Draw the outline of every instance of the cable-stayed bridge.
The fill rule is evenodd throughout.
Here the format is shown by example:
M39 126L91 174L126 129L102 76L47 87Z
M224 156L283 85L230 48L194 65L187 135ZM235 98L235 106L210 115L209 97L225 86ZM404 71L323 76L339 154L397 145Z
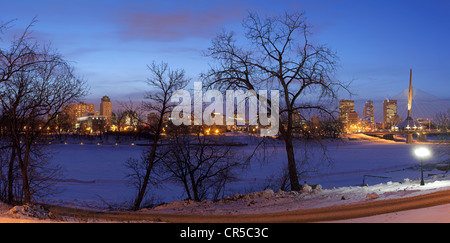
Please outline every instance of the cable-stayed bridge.
M412 85L412 70L410 70L410 78L409 87L402 92L390 99L397 100L397 115L403 120L397 124L394 125L391 130L381 132L369 133L372 135L381 135L384 137L393 137L394 134L402 134L406 136L406 143L414 143L413 134L417 134L418 140L426 141L426 134L449 133L448 129L447 120L445 126L447 131L437 130L431 130L431 123L442 122L440 119L445 116L448 121L450 113L450 99L443 99L433 95L417 89L414 89ZM419 119L423 121L428 121L428 129L425 129L418 121Z

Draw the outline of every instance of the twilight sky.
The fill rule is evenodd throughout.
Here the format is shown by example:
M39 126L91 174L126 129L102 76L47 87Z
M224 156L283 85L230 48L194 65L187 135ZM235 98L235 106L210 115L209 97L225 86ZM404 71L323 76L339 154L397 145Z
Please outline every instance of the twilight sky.
M68 1L46 0L35 1L29 0L1 1L2 11L0 22L17 19L5 34L18 33L36 16L38 21L32 29L34 36L40 40L48 42L75 66L78 74L87 80L91 88L91 93L86 99L96 105L97 110L102 95L108 95L113 100L142 99L145 90L149 89L145 82L149 74L146 65L152 62L167 62L173 68L184 68L192 81L200 81L198 75L207 70L210 59L202 55L202 51L206 50L217 33L224 29L240 33L242 20L249 11L257 11L261 16L281 13L292 10L305 11L308 23L313 26L313 39L332 48L341 59L336 78L345 81L353 80L351 88L356 95L352 99L381 99L395 96L407 87L409 80L409 69L413 68L413 81L416 88L442 98L450 98L450 0L385 0L371 1L349 0L249 0L245 1L185 0L154 1L150 0L79 0ZM3 37L0 46L8 44Z

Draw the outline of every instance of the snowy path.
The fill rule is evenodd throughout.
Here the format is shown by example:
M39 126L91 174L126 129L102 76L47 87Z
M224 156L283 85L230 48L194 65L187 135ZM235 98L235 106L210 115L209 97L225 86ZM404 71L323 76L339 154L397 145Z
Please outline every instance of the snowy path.
M341 220L334 221L330 221L330 223L450 223L450 204L445 204L437 206L418 209L409 210L377 215L373 216Z

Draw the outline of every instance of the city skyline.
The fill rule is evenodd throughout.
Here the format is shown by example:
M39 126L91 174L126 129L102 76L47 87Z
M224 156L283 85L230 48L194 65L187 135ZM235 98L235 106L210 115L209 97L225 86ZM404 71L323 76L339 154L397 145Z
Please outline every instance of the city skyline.
M389 0L371 1L349 0L228 0L157 1L153 0L91 0L3 1L0 23L0 222L140 222L199 222L239 223L244 222L343 222L348 219L373 221L389 212L398 214L413 208L421 211L419 221L440 222L449 205L450 177L446 177L450 168L450 28L449 1ZM270 225L261 228L241 228L230 235L228 229L172 229L174 238L251 238L278 238L278 232L286 236L286 229L276 230ZM409 215L405 221L414 222Z
M8 13L2 14L1 22L15 20L2 36L1 45L8 45L8 36L18 33L26 27L35 16L38 21L31 29L33 36L44 43L48 42L73 64L78 74L86 79L91 88L91 94L85 98L89 102L105 95L114 100L143 99L146 90L150 90L145 81L149 74L146 65L153 61L166 62L175 68L185 69L192 81L199 81L199 73L206 72L212 60L201 54L209 47L214 36L224 29L243 35L241 23L249 11L255 11L262 15L280 14L287 10L304 11L308 24L312 25L313 41L324 44L336 51L340 60L335 79L352 82L350 89L356 95L342 99L378 100L394 96L406 88L409 69L414 69L414 82L416 88L444 99L450 98L448 92L450 88L449 58L450 48L447 44L450 39L450 17L445 13L450 4L444 0L427 2L415 1L402 2L384 1L373 3L354 1L322 1L318 3L314 1L228 1L196 1L192 2L172 1L165 3L153 1L94 1L61 2L55 1L21 1L4 3Z

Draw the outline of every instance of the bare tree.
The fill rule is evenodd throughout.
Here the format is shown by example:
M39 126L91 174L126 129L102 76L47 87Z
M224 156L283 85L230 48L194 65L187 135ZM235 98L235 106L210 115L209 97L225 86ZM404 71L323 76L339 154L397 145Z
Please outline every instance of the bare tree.
M440 164L445 164L447 165L446 170L448 171L450 168L450 144L449 139L450 133L449 135L450 125L450 108L446 111L440 112L435 115L435 124L437 128L437 130L441 133L437 138L437 144L435 149L436 157L439 158Z
M243 23L246 33L245 37L249 41L247 47L238 45L233 33L222 32L216 36L206 54L214 59L218 65L212 67L204 76L210 86L229 89L230 88L250 90L265 89L273 89L280 90L281 99L280 104L280 121L279 132L284 140L288 163L288 171L292 190L300 190L300 186L293 145L294 113L315 110L327 115L333 118L333 111L329 105L337 99L337 89L347 87L341 82L332 80L335 71L337 58L336 54L324 45L317 45L309 40L310 32L303 13L295 12L273 17L261 18L256 13L250 13Z
M7 135L5 139L10 143L10 159L9 170L13 167L16 160L20 170L21 184L23 192L23 203L30 203L39 183L33 183L33 178L36 178L36 167L39 163L41 168L45 168L42 163L49 160L38 147L43 141L44 136L47 132L47 127L55 120L63 105L67 104L85 95L88 89L85 83L74 75L73 68L56 52L52 50L47 46L41 46L28 35L28 27L20 38L13 41L10 50L1 50L0 63L0 76L3 82L0 87L0 98L2 113L6 121Z
M224 192L226 184L230 181L234 179L234 170L246 164L245 160L237 156L236 150L232 150L231 146L221 142L219 137L202 134L202 128L197 126L193 128L182 125L173 128L168 135L170 139L166 155L163 157L159 167L169 178L181 183L189 199L197 201L201 201L209 197L216 199Z
M155 114L154 118L155 122L148 123L153 134L153 141L151 144L150 150L145 168L145 173L142 173L143 177L141 181L142 185L139 186L137 195L133 209L138 210L145 195L154 164L157 160L157 154L158 144L160 140L163 129L164 120L167 115L169 115L174 105L170 100L173 94L176 90L183 89L188 84L189 80L185 75L184 70L172 70L167 63L156 64L154 61L148 68L151 74L147 81L148 85L153 89L147 93L146 97L149 101L145 102L143 105L144 110Z
M445 112L438 112L435 116L435 123L437 127L437 131L438 130L445 133L446 131L447 133L450 129L450 109L449 109Z
M142 109L139 108L141 107L136 107L132 100L130 98L128 102L119 102L120 106L120 107L117 111L116 109L117 122L119 129L119 131L122 131L125 126L134 131L142 122Z
M123 131L124 126L125 128L126 117L126 113L125 109L121 108L118 108L114 110L112 117L112 123L117 126L118 132Z
M12 41L10 46L6 48L0 48L0 83L10 81L11 77L16 73L26 70L30 70L36 65L43 62L52 62L58 60L52 59L48 56L45 58L38 58L42 55L41 48L37 42L32 39L30 28L37 22L37 18L33 18L30 24L28 25L20 36ZM10 21L0 25L0 32L5 29L8 29L14 21Z

